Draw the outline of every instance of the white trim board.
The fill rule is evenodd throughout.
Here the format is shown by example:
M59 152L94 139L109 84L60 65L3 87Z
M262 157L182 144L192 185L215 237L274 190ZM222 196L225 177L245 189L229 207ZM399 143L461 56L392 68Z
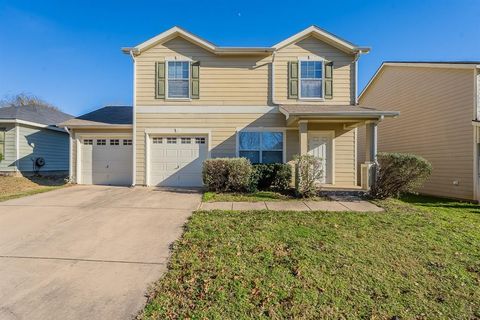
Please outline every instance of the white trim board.
M9 123L26 125L35 127L47 129L55 131L59 131L62 132L67 133L64 129L48 125L23 120L15 119L0 119L0 123Z
M255 114L276 113L280 112L278 106L194 106L190 105L186 106L177 105L179 106L166 105L164 106L136 106L136 113L146 114L151 113L183 113L206 114Z

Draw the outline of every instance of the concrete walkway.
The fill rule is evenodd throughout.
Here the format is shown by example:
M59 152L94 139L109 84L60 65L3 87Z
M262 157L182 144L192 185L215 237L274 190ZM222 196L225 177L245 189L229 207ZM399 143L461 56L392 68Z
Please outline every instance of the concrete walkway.
M346 198L342 200L322 201L282 201L260 202L203 202L199 209L202 210L270 210L281 211L345 211L368 212L381 212L383 209L370 202L359 199Z

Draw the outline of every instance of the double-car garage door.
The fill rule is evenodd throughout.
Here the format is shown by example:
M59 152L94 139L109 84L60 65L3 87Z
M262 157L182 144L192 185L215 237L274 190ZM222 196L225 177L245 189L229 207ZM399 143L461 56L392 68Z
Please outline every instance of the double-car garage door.
M155 135L150 137L147 159L147 184L151 186L160 186L181 187L202 186L202 163L208 156L208 136L198 135L177 136L173 135ZM114 137L102 136L100 137L89 137L81 140L81 184L121 185L132 185L132 137Z

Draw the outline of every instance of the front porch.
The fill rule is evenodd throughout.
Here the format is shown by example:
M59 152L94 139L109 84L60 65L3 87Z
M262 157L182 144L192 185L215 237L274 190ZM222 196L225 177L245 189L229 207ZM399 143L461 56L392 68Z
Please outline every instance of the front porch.
M298 151L299 155L310 154L323 159L325 172L322 182L326 188L335 189L357 190L359 188L366 190L370 188L374 180L372 168L376 161L377 147L378 123L386 117L396 117L399 112L380 111L370 108L355 106L284 106L280 106L280 111L286 116L287 128L298 131ZM358 133L356 129L361 126L366 126L366 148L365 161L358 169L357 156L357 147ZM361 186L356 185L357 170L360 170Z

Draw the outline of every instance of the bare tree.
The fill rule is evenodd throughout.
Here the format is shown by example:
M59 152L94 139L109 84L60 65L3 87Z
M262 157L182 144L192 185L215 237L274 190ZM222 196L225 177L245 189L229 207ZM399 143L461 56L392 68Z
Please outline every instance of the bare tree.
M36 106L40 106L50 108L56 110L60 110L52 104L47 102L39 97L32 94L20 93L15 95L7 95L2 99L0 101L0 107L13 107Z

